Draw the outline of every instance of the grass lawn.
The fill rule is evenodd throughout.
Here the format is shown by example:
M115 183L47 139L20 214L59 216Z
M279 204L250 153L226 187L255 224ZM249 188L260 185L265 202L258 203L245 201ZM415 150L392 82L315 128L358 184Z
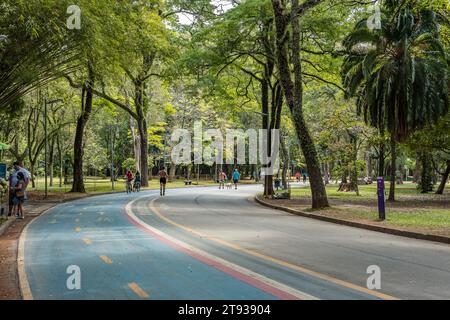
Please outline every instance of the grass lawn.
M90 177L85 178L85 188L88 193L94 193L113 192L111 180L107 179ZM48 188L49 192L54 193L63 192L61 193L69 192L72 186L71 184L67 185L59 186L59 179L54 179L54 186ZM36 179L36 188L31 188L31 184L28 189L31 191L44 191L45 187L45 183L43 178ZM167 188L173 188L190 187L185 185L184 180L176 180L167 184ZM125 180L121 179L115 182L114 191L121 191L125 192L126 188L126 184ZM143 190L152 190L159 189L159 180L154 179L150 181L150 186L147 188L143 188ZM212 181L208 181L200 180L198 185L203 186L207 186L216 184ZM193 179L192 184L197 186L197 181Z
M386 202L386 208L387 219L383 224L421 231L442 234L450 236L450 187L449 185L444 195L437 195L433 193L425 194L420 194L417 190L415 185L411 183L396 186L396 195L397 201L393 203ZM378 221L377 194L377 186L374 184L366 186L360 186L360 196L356 196L356 192L338 192L338 186L334 185L327 186L327 193L332 207L325 210L316 211L316 213L334 217L353 220L360 220L371 223ZM310 205L310 188L292 189L293 199L289 201L277 202L284 205L308 212L311 212ZM390 184L386 183L386 191L388 194ZM276 205L277 200L273 201Z

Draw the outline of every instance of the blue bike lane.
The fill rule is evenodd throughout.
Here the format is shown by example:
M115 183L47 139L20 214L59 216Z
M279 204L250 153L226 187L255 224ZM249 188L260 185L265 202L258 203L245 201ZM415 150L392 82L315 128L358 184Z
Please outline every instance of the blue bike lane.
M205 299L220 300L257 300L296 299L300 296L279 289L263 279L227 265L196 252L160 235L157 231L145 230L131 220L125 213L126 205L142 196L151 198L157 194L153 192L144 192L139 194L116 194L93 197L57 206L38 218L28 226L21 239L23 271L21 278L21 285L27 299L45 300L50 299L142 299L165 300L201 300ZM79 268L81 289L73 289L70 285L72 273L68 272L69 267Z

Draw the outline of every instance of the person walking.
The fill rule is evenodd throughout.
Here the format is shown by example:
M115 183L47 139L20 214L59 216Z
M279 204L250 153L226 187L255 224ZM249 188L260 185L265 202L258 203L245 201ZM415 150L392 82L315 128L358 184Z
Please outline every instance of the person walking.
M240 179L240 174L238 170L239 169L235 169L235 170L232 175L234 185L236 190L237 190L239 181Z
M220 170L218 178L219 182L219 190L221 189L225 189L225 183L228 178L225 172L221 171Z
M9 207L8 216L12 215L14 205L13 200L14 196L13 189L17 185L18 181L18 173L20 172L22 173L24 178L23 180L24 186L23 184L24 194L24 200L26 200L27 199L26 190L31 179L31 176L29 172L24 167L24 165L22 161L17 161L13 163L13 171L10 175L8 181L9 179L9 197L8 201Z
M164 166L159 172L158 174L160 178L160 194L161 196L165 196L166 187L168 174Z
M25 201L25 190L26 186L25 179L26 179L24 173L19 171L17 174L17 182L14 187L10 188L12 189L13 196L12 200L13 204L13 211L15 211L15 214L16 218L20 219L24 219L24 216L23 205Z

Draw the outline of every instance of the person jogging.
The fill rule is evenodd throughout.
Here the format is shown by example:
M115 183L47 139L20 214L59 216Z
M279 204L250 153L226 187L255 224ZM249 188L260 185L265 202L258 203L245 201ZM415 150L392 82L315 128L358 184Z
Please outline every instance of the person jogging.
M221 189L225 189L225 182L226 182L228 178L226 174L224 173L226 172L220 171L218 176L219 184L219 190Z
M168 175L166 169L165 171L165 167L163 167L159 172L158 174L160 178L160 194L161 196L165 196L165 192L166 188L167 180Z
M239 169L235 169L235 170L232 175L234 186L235 184L235 188L237 191L239 181L240 179L240 174L238 170Z

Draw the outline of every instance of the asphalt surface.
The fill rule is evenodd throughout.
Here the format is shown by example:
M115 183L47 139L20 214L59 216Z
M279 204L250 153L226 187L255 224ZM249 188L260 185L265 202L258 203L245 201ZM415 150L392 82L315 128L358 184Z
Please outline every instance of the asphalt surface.
M18 254L24 259L21 283L27 299L149 299L160 300L171 299L194 300L203 299L222 300L327 299L450 299L450 246L442 244L400 237L313 220L266 208L254 203L251 198L262 189L256 186L244 186L238 190L219 190L215 188L200 188L168 190L165 198L154 192L145 192L130 195L116 194L84 199L56 207L30 224L22 237L23 247ZM381 290L367 290L367 268L374 265L381 269ZM72 274L66 272L69 266L79 266L81 288L73 290L67 283Z

